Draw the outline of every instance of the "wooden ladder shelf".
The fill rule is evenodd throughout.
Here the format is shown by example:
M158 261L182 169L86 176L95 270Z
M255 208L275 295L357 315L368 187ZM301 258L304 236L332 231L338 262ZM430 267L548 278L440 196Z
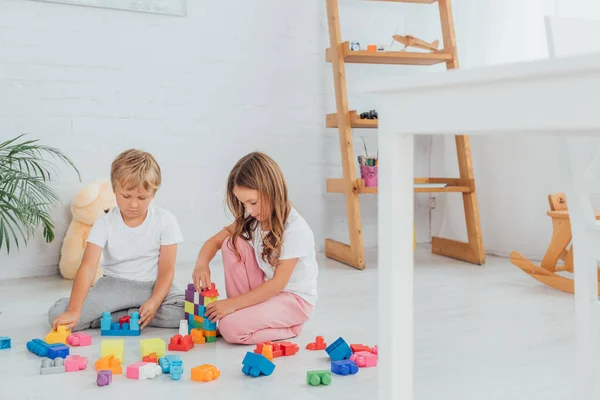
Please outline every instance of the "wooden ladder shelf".
M326 127L338 129L343 172L343 177L338 179L328 179L326 183L327 192L345 194L350 245L331 239L325 239L326 256L358 269L365 269L365 264L359 194L377 194L377 187L365 187L363 180L357 177L352 133L352 128L377 128L377 120L359 118L357 111L349 109L347 93L345 63L411 65L428 66L445 62L447 69L459 69L453 19L450 0L374 0L426 4L438 2L443 39L443 49L429 52L393 51L374 52L361 50L351 50L349 42L342 42L340 24L338 0L326 0L329 30L330 48L326 50L326 61L332 64L336 101L336 113L326 115ZM438 237L432 237L432 252L438 254L477 264L485 264L485 259L471 155L469 137L464 135L455 135L459 172L459 178L415 178L415 192L437 192L462 193L468 240L464 242Z

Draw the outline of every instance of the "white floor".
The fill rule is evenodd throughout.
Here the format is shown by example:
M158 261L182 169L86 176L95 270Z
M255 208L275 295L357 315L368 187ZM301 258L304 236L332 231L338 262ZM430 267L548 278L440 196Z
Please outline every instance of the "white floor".
M418 249L416 259L415 398L421 400L564 399L570 396L574 352L573 307L572 296L555 291L534 281L504 259L488 256L486 265L482 267L431 255L427 249ZM328 344L341 335L350 343L376 344L377 330L376 261L372 252L368 257L369 269L358 271L322 257L319 286L320 298L314 317L305 326L304 332L292 341L300 345L301 350L297 356L275 359L276 369L270 377L252 378L241 374L241 361L251 346L231 346L220 339L217 343L197 346L188 353L181 353L185 371L182 381L172 381L167 374L150 381L136 381L117 376L110 387L96 387L93 364L99 356L99 332L92 331L94 341L92 347L72 348L72 353L88 356L88 369L82 372L43 376L39 374L40 359L26 350L25 343L32 338L43 338L48 331L46 311L54 300L69 293L70 282L55 278L43 278L0 281L0 334L12 337L13 349L0 352L0 399L44 399L81 397L87 399L118 397L182 398L187 395L217 396L221 399L314 399L318 398L353 399L376 398L378 368L361 369L357 375L342 377L334 375L332 385L312 388L305 383L306 370L329 368L326 353L305 351L304 346L317 335L323 335ZM190 381L190 368L204 363L215 364L223 373L217 381L202 383ZM139 360L138 338L126 338L125 366ZM176 331L150 328L141 336L168 339ZM182 287L189 281L191 269L182 268L177 272L176 283ZM223 287L220 268L213 268L217 286Z

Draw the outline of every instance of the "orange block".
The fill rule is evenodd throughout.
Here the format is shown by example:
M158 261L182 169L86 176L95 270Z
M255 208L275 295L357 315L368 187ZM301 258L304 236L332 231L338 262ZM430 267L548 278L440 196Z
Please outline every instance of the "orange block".
M198 329L192 329L190 332L190 334L195 344L202 344L206 342L206 340L204 336L204 332L202 330Z
M122 374L122 370L121 361L117 358L111 355L110 356L102 357L95 362L95 367L97 371L104 370L111 370L113 374Z
M204 321L204 318L200 316L194 315L194 321L201 323L205 322Z
M204 335L204 336L208 337L211 336L216 337L216 330L209 331L205 330L203 331Z
M216 366L208 364L204 364L199 366L198 366L191 369L191 379L195 381L204 382L208 382L217 379L220 375L220 370L216 368Z
M142 361L145 362L158 363L158 358L155 352L153 352L143 357Z
M264 345L262 349L262 355L266 357L268 360L272 362L273 360L273 346L269 345Z
M368 45L367 47L367 51L372 52L376 52L377 50L377 46L375 45Z

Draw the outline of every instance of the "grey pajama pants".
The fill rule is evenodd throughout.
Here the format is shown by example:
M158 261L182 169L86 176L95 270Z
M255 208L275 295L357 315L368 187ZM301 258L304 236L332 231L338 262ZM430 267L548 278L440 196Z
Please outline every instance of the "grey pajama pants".
M78 324L72 331L78 331L90 328L99 328L102 312L107 311L111 312L114 321L123 316L128 315L135 311L152 296L155 282L143 282L108 276L102 276L90 290L85 300ZM178 328L180 320L184 319L184 305L185 297L183 291L173 285L170 291L157 311L155 316L148 326L167 328ZM50 324L57 316L66 311L69 303L69 298L61 298L47 311Z

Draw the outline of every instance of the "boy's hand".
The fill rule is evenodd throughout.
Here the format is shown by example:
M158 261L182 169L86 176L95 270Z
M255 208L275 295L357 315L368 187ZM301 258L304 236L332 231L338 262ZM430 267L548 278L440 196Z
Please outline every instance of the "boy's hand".
M80 317L80 313L73 311L66 311L55 318L52 322L52 328L57 331L58 326L62 325L66 325L67 330L71 329L76 326Z
M144 329L153 319L160 305L160 303L151 298L144 303L139 309L140 319L140 329Z
M210 266L197 266L194 270L192 276L196 291L201 292L202 290L210 288L211 284L210 277Z
M211 322L219 321L222 318L236 311L239 307L235 299L223 299L225 300L220 300L210 303L206 308L205 316L209 318Z

